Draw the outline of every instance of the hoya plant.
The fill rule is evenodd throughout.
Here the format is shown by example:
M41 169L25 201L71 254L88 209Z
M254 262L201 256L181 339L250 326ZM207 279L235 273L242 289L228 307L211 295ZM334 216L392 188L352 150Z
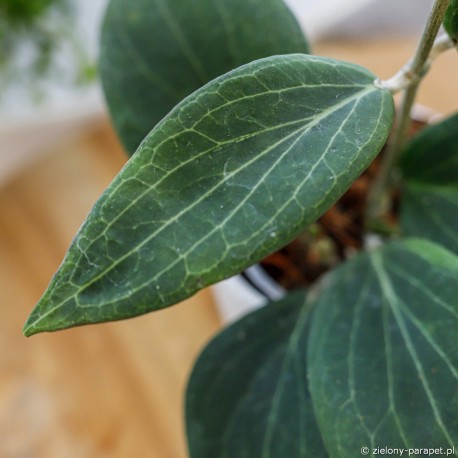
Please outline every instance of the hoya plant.
M112 119L130 159L97 202L70 246L64 261L24 327L25 335L132 317L173 305L203 288L238 273L291 241L319 219L342 195L383 150L365 207L364 247L305 289L293 291L222 331L201 354L191 375L186 396L186 425L190 457L350 457L378 454L383 446L427 456L439 449L449 456L458 456L458 113L424 130L407 141L410 113L420 83L437 54L455 47L458 34L458 0L435 0L414 57L393 77L383 81L364 67L312 55L299 25L282 0L111 0L102 31L100 71ZM393 94L404 93L392 135L395 114ZM448 32L436 38L442 22Z

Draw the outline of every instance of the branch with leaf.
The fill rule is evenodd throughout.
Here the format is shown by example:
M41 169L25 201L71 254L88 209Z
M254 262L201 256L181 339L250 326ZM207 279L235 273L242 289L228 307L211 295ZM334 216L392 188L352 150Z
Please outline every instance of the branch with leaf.
M425 129L410 141L406 137L409 115L418 87L439 48L433 44L443 19L452 44L457 35L457 1L436 0L413 60L400 77L382 83L371 71L350 63L313 56L298 24L281 0L111 0L104 22L100 66L106 96L115 127L131 158L97 202L72 243L62 265L25 325L25 335L132 317L171 306L203 288L239 272L291 241L329 209L378 155L390 136L395 116L393 92L403 91L404 99L395 131L382 158L381 173L368 200L366 232L375 233L373 222L386 214L385 198L395 186L401 201L396 237L379 232L377 247L363 250L323 276L307 290L296 291L239 321L212 340L197 362L187 390L186 419L191 457L358 457L362 445L451 449L458 444L458 210L458 114ZM394 169L402 169L402 182L392 183Z

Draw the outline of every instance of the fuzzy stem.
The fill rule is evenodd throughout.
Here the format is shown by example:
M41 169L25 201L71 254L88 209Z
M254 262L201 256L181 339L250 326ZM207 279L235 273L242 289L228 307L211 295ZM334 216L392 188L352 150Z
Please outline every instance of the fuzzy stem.
M415 75L412 70L413 60L409 60L394 76L386 80L377 79L374 83L378 88L387 89L394 94L395 94L406 89L414 82L421 79L427 72L436 58L444 52L458 46L445 32L435 40L427 60L420 75Z
M368 228L373 227L387 209L387 189L390 184L392 173L404 145L410 123L410 114L417 92L419 84L429 68L429 57L450 0L435 0L414 57L404 71L407 81L401 104L399 119L392 142L390 143L381 163L380 171L368 196L366 211L366 224ZM375 82L380 86L385 87L383 82Z

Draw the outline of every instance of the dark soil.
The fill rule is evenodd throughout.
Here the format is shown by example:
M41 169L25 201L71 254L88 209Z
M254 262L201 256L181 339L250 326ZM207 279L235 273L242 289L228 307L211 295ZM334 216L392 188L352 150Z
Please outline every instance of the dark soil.
M261 265L270 276L286 289L292 289L312 284L317 278L363 248L365 231L364 222L364 215L367 196L372 183L377 173L384 150L379 155L365 172L356 180L345 194L314 224L288 245L261 261ZM399 191L395 190L392 194L391 212L386 216L386 224L390 226L396 226L399 203ZM414 122L412 126L412 134L423 127L424 123Z

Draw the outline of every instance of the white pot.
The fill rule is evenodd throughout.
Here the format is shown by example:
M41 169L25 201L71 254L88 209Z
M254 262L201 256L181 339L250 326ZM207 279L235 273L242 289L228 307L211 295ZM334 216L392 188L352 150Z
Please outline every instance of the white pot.
M253 265L241 274L232 277L217 284L212 286L212 292L216 303L217 309L224 324L228 324L238 320L245 315L263 306L270 300L277 300L283 297L286 291L269 276L260 265Z

